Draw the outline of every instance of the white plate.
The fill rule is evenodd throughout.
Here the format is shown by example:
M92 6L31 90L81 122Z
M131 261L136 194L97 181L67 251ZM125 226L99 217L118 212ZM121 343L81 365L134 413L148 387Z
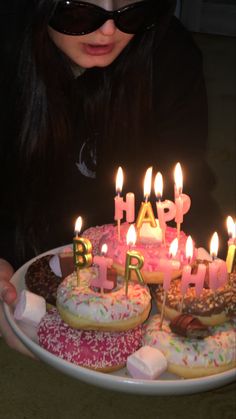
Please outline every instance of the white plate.
M190 394L205 391L223 386L232 382L236 379L236 369L212 376L196 379L181 379L173 375L167 373L162 375L161 379L152 381L133 379L128 376L126 369L123 369L115 373L106 374L89 370L85 368L77 366L69 362L62 360L39 346L37 342L36 330L16 321L13 316L13 307L4 304L4 311L9 324L14 332L30 351L34 353L39 358L46 363L66 374L85 382L91 384L111 390L115 390L130 393L148 395L171 395ZM12 278L12 282L16 287L18 292L25 288L25 273L29 265L38 258L50 253L56 253L64 248L62 247L45 253L33 259L25 264L16 272Z

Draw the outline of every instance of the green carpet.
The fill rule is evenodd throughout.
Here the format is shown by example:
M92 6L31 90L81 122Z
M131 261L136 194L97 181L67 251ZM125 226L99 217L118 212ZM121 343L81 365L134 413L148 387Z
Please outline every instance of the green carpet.
M90 419L94 418L119 419L173 419L181 419L185 418L192 419L234 419L236 410L236 383L224 387L210 392L184 396L144 396L130 395L106 390L85 384L62 374L41 362L32 360L23 356L8 348L2 340L0 340L0 419L72 419L77 418Z

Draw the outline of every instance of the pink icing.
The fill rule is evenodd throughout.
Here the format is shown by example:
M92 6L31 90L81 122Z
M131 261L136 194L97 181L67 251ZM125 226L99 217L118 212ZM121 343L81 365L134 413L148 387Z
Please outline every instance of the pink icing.
M118 242L117 227L110 224L90 228L84 232L84 236L92 242L93 252L95 254L99 253L101 248L102 244L106 243L108 247L107 257L112 258L114 262L123 265L125 264L126 253L128 249L126 242L126 236L129 226L128 222L121 225L121 240ZM166 229L166 246L159 242L153 243L142 243L138 241L132 249L140 251L144 257L144 265L143 270L153 272L160 270L159 267L159 258L167 258L169 253L169 247L171 243L177 236L177 229L168 226ZM178 252L175 259L181 262L181 266L187 264L185 256L185 246L187 238L186 234L181 230L180 235Z
M40 346L55 355L65 360L84 367L95 369L103 369L109 367L119 367L125 365L128 356L137 350L141 346L142 336L142 326L138 326L134 329L122 332L83 331L72 328L63 322L57 310L53 308L42 319L38 328L38 336Z

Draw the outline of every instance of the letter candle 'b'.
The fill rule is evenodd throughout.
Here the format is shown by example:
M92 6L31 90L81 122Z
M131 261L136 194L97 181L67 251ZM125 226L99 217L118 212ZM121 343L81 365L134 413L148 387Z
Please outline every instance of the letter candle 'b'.
M82 226L82 218L78 217L76 221L75 228L75 236L73 239L73 246L74 262L77 278L77 286L81 285L80 284L80 269L83 269L92 265L92 247L91 243L88 239L80 237L79 236Z
M135 272L140 283L144 283L140 269L141 270L142 268L144 263L144 259L143 255L139 252L135 250L131 250L131 246L134 246L136 242L136 233L134 225L131 225L128 230L126 239L127 243L130 248L127 252L126 254L125 273L125 281L126 285L125 287L125 291L126 297L128 294L128 283L130 279L131 273L133 271ZM133 261L134 260L137 262L133 263Z

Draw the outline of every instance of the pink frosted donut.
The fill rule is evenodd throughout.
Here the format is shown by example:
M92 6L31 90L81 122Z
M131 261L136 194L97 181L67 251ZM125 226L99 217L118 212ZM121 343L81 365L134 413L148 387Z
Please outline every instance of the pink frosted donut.
M83 367L99 371L106 372L114 371L124 367L128 356L140 348L142 339L142 326L138 326L134 329L123 332L86 331L82 330L74 329L64 323L56 309L52 308L43 318L40 323L38 329L38 333L39 345L56 356L70 362Z
M121 225L121 239L118 241L117 226L110 224L94 227L92 227L86 230L83 235L91 241L93 247L93 251L95 254L101 251L102 244L106 243L108 247L107 256L113 259L113 266L120 275L124 275L126 253L128 249L126 242L126 236L129 226L128 222ZM177 229L168 226L166 229L166 245L159 241L147 240L142 241L138 240L134 249L141 252L144 257L144 265L142 269L142 274L146 283L162 283L163 279L163 275L159 267L159 260L168 257L170 243L177 237ZM187 237L183 231L181 231L178 246L178 252L176 258L180 263L180 269L173 270L173 278L177 278L181 275L182 265L186 263L185 258L185 246Z

